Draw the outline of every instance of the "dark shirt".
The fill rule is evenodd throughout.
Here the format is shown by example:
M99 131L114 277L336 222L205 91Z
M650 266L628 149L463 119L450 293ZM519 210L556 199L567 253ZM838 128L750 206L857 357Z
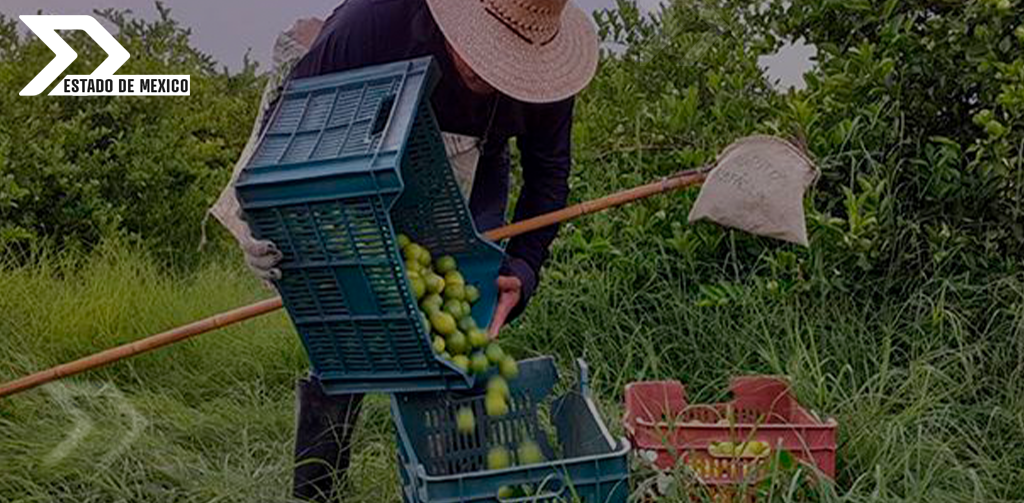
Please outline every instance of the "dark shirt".
M568 178L571 162L571 136L573 98L550 104L528 104L503 95L482 96L474 93L464 86L449 56L442 34L434 21L424 0L345 0L326 21L323 30L307 54L292 71L291 78L300 78L431 55L439 65L442 76L430 99L440 128L445 132L485 138L469 202L470 210L480 233L505 225L510 181L509 139L515 138L521 161L523 186L515 207L514 220L521 220L564 208L568 194ZM522 298L511 317L521 313L535 289L550 246L558 231L556 225L512 238L508 243L502 273L517 276L523 283Z

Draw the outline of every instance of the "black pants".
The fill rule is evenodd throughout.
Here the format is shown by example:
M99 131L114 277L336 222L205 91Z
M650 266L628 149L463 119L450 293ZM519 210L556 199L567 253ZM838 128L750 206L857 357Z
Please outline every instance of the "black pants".
M297 408L294 481L293 492L295 498L306 501L317 502L340 501L338 497L350 463L352 437L358 418L363 395L344 395L330 396L325 394L318 379L312 376L298 381L296 386Z

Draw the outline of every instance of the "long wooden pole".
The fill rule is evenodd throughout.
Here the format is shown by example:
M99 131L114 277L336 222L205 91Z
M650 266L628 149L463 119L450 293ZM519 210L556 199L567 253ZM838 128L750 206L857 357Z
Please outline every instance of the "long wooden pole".
M278 310L283 307L282 298L276 297L223 313L137 341L120 346L0 385L0 399L53 381L78 374L200 335L230 325ZM498 241L638 200L654 195L697 185L704 182L708 169L682 172L659 181L624 191L596 200L582 203L557 211L486 232L483 236L492 241Z

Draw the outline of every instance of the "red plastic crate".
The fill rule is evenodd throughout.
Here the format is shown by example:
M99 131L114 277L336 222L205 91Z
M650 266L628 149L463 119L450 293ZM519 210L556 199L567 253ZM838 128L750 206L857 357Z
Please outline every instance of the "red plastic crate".
M835 477L836 429L838 425L834 419L823 420L799 405L791 393L789 385L783 378L763 376L733 378L730 388L734 400L716 404L688 404L685 386L677 381L661 381L632 383L626 386L624 426L635 453L643 460L660 470L670 470L684 463L694 470L702 482L711 486L726 486L759 479L771 456L753 457L715 457L708 451L712 443L727 441L737 442L758 441L769 443L773 453L781 449L787 451L802 463L814 466L825 476L831 479Z

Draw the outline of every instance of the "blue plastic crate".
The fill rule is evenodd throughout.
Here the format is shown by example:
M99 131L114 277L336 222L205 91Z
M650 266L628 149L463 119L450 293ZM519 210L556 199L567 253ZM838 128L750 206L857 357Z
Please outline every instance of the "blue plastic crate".
M510 382L511 395L509 415L492 419L484 413L485 391L481 383L469 391L399 394L392 396L392 410L398 441L400 473L405 503L506 502L519 500L498 500L498 490L504 486L528 485L535 491L526 501L579 501L589 503L625 503L629 494L628 441L611 437L599 414L588 389L586 364L579 359L580 381L578 388L554 400L548 400L558 377L553 361L549 356L520 362L520 377ZM513 454L523 440L533 440L539 445L547 462L519 466L517 460L510 469L486 470L486 454L492 446L503 445ZM476 417L476 429L471 435L457 432L455 419L458 409L472 407ZM549 420L558 436L552 443L542 424L541 410L550 409Z
M473 316L482 327L489 323L497 298L495 282L503 255L503 249L479 236L453 176L428 98L437 80L437 68L429 57L293 81L287 86L251 161L242 172L236 187L243 212L257 238L273 240L283 252L282 279L274 283L303 342L313 370L329 393L419 391L470 388L474 379L432 353L430 337L421 324L417 303L405 279L405 267L395 235L402 232L428 248L434 256L454 255L467 282L480 288L481 298L473 307Z

